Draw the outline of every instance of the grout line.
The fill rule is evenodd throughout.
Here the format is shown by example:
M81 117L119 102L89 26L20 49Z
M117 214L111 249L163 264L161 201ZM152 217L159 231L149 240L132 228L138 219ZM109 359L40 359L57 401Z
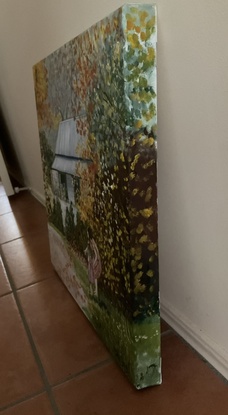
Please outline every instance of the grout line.
M34 398L38 397L47 391L44 390L46 389L42 389L42 390L36 393L29 395L28 395L25 397L12 402L2 407L0 407L0 412L2 412L16 406Z
M6 297L8 295L13 294L12 290L8 292L0 295L0 299Z
M2 246L15 241L20 239L24 238L24 235L21 235L8 241L1 242L0 245Z
M5 212L0 214L0 217L2 217L11 213L13 213L12 209L11 211Z
M12 213L12 209L11 211L7 211L3 212L0 213L0 217L2 217L9 213Z
M67 382L71 381L71 380L79 378L84 374L95 371L95 370L103 367L113 362L114 362L111 357L109 358L108 358L81 371L76 373L69 376L63 380L56 383L52 385L52 388L55 388L64 384Z
M105 366L113 362L115 363L115 360L111 359L113 358L111 357L104 360L81 371L71 375L63 380L52 385L52 388L55 388L62 385L67 382L71 380L79 378L84 374L88 373ZM161 333L161 337L174 333L174 332L171 328L166 330Z
M45 389L49 397L51 405L55 415L60 415L60 412L55 401L55 399L45 371L41 360L38 352L31 332L23 310L13 279L9 271L4 254L2 251L1 245L0 247L0 251L7 275L8 279L10 283L16 304L18 308L19 313L23 323L25 331L27 335L32 351L40 373L40 375L45 387Z
M27 285L20 287L16 288L17 293L18 292L23 290L34 286L40 283L54 279L56 279L56 277L54 276L50 276L45 278L44 278L40 280L35 281L27 284Z

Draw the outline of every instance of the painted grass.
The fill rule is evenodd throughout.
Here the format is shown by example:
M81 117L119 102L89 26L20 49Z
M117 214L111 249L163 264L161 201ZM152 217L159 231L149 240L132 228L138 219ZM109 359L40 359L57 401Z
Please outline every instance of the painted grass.
M152 385L160 384L160 321L159 316L154 316L146 319L142 322L136 322L132 323L126 319L124 315L120 312L102 292L99 292L99 298L94 297L89 294L89 289L88 270L76 252L72 250L67 241L60 234L62 241L62 249L65 249L68 254L73 266L75 270L75 274L80 282L88 301L88 306L82 307L82 310L90 321L113 356L122 368L130 380L138 389Z
M76 272L77 277L79 278L81 283L83 287L87 294L89 291L89 286L88 275L88 271L84 264L83 264L77 256L77 254L74 254L72 258L74 267Z
M141 388L161 383L160 378L160 320L158 316L152 317L147 319L141 323L131 323L111 304L106 300L106 306L99 305L97 301L91 300L89 303L89 311L90 319L102 339L114 357L132 382L137 388Z
M160 320L159 316L154 316L146 319L140 323L130 323L121 312L119 312L104 294L100 293L98 298L90 296L89 291L88 271L84 264L81 262L76 253L71 254L77 277L79 278L84 291L88 299L88 308L82 309L115 359L131 381L138 389L152 385L161 384L160 363Z

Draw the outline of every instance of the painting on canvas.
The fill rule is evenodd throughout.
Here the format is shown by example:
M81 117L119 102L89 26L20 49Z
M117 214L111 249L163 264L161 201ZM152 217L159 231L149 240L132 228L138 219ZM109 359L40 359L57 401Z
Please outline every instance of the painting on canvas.
M110 351L137 389L161 383L158 265L156 162L157 150L156 115L156 8L152 5L125 5L64 45L34 66L34 78L47 213L52 263L60 277L82 310L91 322Z

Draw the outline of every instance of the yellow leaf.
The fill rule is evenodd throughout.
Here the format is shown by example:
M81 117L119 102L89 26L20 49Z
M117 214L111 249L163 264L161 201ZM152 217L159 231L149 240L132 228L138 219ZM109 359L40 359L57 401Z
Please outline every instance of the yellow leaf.
M135 124L135 128L137 128L137 129L142 127L142 121L141 120L137 120Z
M135 294L139 293L140 292L144 292L146 288L145 284L142 284L142 286L139 282L135 287L134 290Z
M136 232L138 233L136 234L141 234L142 233L144 229L144 226L141 222L137 227Z
M144 140L143 141L143 145L144 145L148 146L146 145L151 146L154 144L154 139L151 137L149 137Z
M154 228L154 226L150 223L149 223L146 225L150 232L153 232Z
M135 250L136 255L141 255L142 251L142 250L141 246L137 246L136 245Z
M143 235L139 240L139 243L143 243L148 241L148 239L147 235Z
M142 41L145 41L146 39L146 33L145 32L141 32L140 37Z
M133 147L136 143L136 141L134 137L131 141L130 145Z
M136 33L132 33L134 34L128 34L127 38L129 43L131 44L132 48L139 48L141 47L138 36Z
M135 188L134 188L132 192L133 197L134 196L138 193L139 189Z
M149 20L147 22L147 27L151 27L155 26L155 16L154 16Z
M151 242L148 246L148 250L150 251L154 251L155 250L157 245L156 244Z
M153 61L155 57L155 51L153 47L148 47L148 50L147 61Z
M135 260L139 261L140 259L141 261L141 254L135 256Z
M128 20L127 23L127 30L133 30L135 26L134 25L133 21L132 20Z
M151 216L152 216L153 212L152 208L145 208L147 209L140 210L140 213L143 217L148 218Z
M152 196L152 191L147 191L146 193L145 202L149 202Z
M144 11L142 11L138 14L140 14L140 19L141 25L145 25L145 20L148 16L148 12Z
M135 277L138 281L142 276L143 274L143 271L141 271L139 272L135 275Z
M149 277L153 277L154 273L152 270L149 270L147 273L147 274Z
M133 161L132 160L131 166L131 170L134 170L137 163L139 159L140 155L141 154L136 154Z

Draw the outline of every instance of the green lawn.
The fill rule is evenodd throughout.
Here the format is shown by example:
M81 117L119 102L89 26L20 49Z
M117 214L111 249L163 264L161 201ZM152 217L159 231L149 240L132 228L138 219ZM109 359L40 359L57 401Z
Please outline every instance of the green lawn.
M140 323L132 323L127 320L123 314L122 314L106 300L106 306L100 306L98 301L91 300L89 303L89 311L90 319L102 339L106 345L127 375L137 388L145 387L154 384L160 384L160 320L158 316L148 318Z

